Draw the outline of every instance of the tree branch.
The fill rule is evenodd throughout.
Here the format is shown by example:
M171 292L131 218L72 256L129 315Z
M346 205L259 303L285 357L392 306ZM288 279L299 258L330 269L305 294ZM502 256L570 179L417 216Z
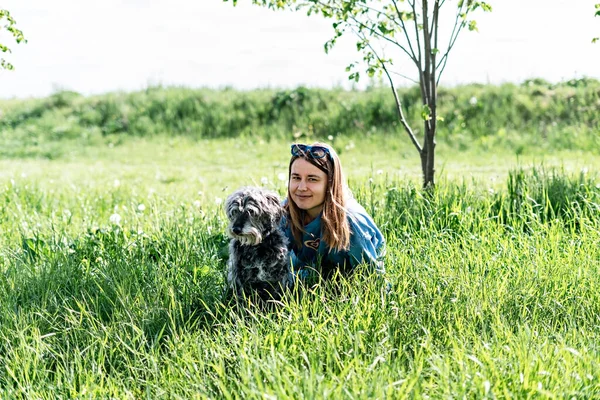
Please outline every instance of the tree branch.
M431 103L432 99L431 86L431 81L430 81L432 65L431 64L431 38L429 32L428 0L422 0L423 13L422 18L423 28L424 53L425 59L425 66L424 70L425 76L425 86L428 100L427 105Z
M413 11L414 18L413 19L413 23L415 31L416 38L418 51L418 60L419 80L421 92L422 99L426 102L428 102L428 97L425 86L425 80L423 66L423 60L421 48L417 17L416 8L416 0L407 0Z
M446 66L450 51L454 46L458 37L458 36L464 25L462 21L460 21L461 17L461 12L463 9L462 5L457 11L455 23L452 32L450 36L448 48L436 67L436 69L439 69L438 77L437 79L439 84L439 80Z
M420 68L419 63L417 59L417 55L416 55L412 46L412 43L408 35L407 29L401 14L398 8L396 0L392 0L395 9L397 14L400 21L401 26L406 39L409 45L410 50L412 54L412 59L418 68ZM416 18L416 15L413 17Z
M403 51L404 51L411 60L416 63L416 61L409 51L402 45L398 42L380 33L369 27L360 21L356 19L357 18L353 16L349 17L362 28L368 29L371 34L373 34L379 38L389 42L393 44L399 48Z
M420 154L422 150L422 147L418 141L414 133L408 123L405 117L402 109L402 105L397 93L393 80L387 68L385 63L379 56L371 44L367 42L367 45L371 50L377 59L381 66L389 81L393 94L395 100L400 121L408 135L411 141ZM363 39L367 39L359 33L355 31L356 34Z
M397 75L418 85L419 83L420 82L406 75L399 73L395 71L390 71L390 73Z

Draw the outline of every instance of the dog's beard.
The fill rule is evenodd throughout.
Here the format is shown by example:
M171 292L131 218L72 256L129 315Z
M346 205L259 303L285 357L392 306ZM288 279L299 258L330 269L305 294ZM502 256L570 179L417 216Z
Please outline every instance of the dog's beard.
M239 241L244 245L256 245L260 244L263 238L261 233L257 228L251 227L246 230L246 229L240 234L235 234L230 227L228 231L230 237Z

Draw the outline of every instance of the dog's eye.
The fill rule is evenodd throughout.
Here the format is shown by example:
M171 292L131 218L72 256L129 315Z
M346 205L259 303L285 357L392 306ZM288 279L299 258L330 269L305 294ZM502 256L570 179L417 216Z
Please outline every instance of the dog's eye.
M249 216L255 217L255 216L259 215L259 212L257 208L255 207L247 207L245 211L247 212Z

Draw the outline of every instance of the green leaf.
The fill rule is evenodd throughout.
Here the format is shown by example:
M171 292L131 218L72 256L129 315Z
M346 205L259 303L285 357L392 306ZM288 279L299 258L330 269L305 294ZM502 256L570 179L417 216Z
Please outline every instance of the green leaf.
M350 74L348 78L349 80L353 80L358 83L360 76L359 72L355 72L351 74Z
M592 39L592 43L595 43L599 41L600 39L600 38L597 37Z
M424 104L422 107L421 116L424 121L432 120L431 119L431 109L428 104Z
M383 21L378 24L378 28L383 35L393 32L393 29L389 29L387 26L387 22L385 21Z
M487 12L491 12L492 10L492 6L484 2L481 2L480 5L482 7L483 11Z
M477 24L475 20L470 20L468 24L468 29L471 31L478 31Z

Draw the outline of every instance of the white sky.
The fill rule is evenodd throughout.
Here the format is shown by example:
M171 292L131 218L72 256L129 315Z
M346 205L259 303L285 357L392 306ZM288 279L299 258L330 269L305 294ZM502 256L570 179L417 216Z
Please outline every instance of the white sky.
M302 13L276 12L249 5L250 0L239 0L238 8L218 0L3 0L0 7L10 11L30 42L18 46L4 34L0 34L0 43L8 44L14 52L5 57L16 66L16 71L0 71L0 98L45 96L59 89L66 89L88 94L119 90L138 90L155 84L216 87L231 86L242 89L265 87L294 87L300 85L326 87L348 84L345 66L358 58L353 39L344 40L327 56L322 46L331 34L331 21L318 17L308 17ZM600 36L600 18L594 18L594 4L600 0L488 0L495 10L489 14L476 14L480 33L464 32L460 38L442 78L442 84L519 82L532 77L541 77L554 82L584 76L600 78L600 43L591 44L591 37ZM405 69L404 74L412 74L412 69ZM452 7L455 1L449 1L446 7ZM398 84L408 83L399 79Z

